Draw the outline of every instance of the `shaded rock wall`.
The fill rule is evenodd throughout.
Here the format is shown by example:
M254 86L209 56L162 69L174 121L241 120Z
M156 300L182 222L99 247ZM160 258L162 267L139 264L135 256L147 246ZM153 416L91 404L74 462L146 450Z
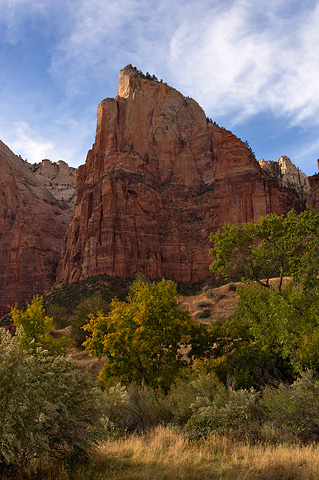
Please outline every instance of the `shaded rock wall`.
M42 292L51 286L55 279L56 269L59 254L68 224L67 214L58 202L37 179L24 161L16 156L5 144L0 141L0 274L0 315L8 311L8 305L13 305L17 302L19 306L32 299L33 294Z

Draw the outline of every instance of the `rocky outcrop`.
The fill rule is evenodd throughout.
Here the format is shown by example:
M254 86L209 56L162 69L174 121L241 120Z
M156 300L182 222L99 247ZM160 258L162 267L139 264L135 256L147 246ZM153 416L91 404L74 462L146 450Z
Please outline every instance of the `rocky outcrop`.
M42 292L54 283L59 254L68 224L67 216L64 210L58 202L33 174L25 162L14 154L5 144L0 141L0 250L0 314L8 312L8 306L16 303L20 306L31 299L34 294Z
M59 202L63 203L69 207L69 214L70 220L72 215L74 207L76 195L76 182L77 168L69 167L67 163L62 160L56 162L52 162L48 159L44 159L40 163L34 164L27 164L37 178L50 192Z
M308 179L310 187L310 193L307 199L307 204L309 204L314 208L319 208L319 173L315 174L315 175L308 177ZM319 158L317 161L318 171L319 169Z
M281 156L278 162L272 161L266 161L260 158L259 163L261 167L268 175L272 179L276 180L279 186L285 188L291 188L297 191L297 192L302 199L304 199L308 196L310 192L310 188L309 184L308 177L295 166L287 156Z
M74 282L99 273L129 277L140 271L151 277L165 277L185 282L194 282L209 276L209 233L218 229L222 223L254 221L269 212L284 213L293 206L299 208L300 200L296 192L282 189L264 173L246 145L230 132L207 121L204 112L194 100L185 97L167 85L141 76L135 68L127 66L120 73L117 97L104 99L97 109L97 128L95 142L87 157L86 164L78 169L77 197L72 224L67 235L58 274L59 281Z

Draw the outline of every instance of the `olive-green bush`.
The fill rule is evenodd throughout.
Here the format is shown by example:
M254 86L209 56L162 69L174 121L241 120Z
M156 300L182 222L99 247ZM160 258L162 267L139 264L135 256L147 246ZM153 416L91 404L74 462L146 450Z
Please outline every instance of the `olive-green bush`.
M83 373L74 369L70 361L64 357L51 355L40 347L33 351L29 348L25 348L26 338L22 329L18 329L15 337L0 327L0 472L8 468L13 468L21 472L28 472L38 470L52 459L67 461L88 456L94 444L102 434L102 407L101 398L89 373Z

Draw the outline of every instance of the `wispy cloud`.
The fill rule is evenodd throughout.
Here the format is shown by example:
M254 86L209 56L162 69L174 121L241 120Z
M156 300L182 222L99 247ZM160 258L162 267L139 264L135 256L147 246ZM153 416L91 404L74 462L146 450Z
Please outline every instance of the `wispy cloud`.
M318 56L319 32L319 4L310 0L268 0L267 5L261 0L160 0L153 2L141 0L0 0L0 26L3 32L1 41L16 45L35 32L46 39L47 56L45 70L50 76L42 80L41 89L23 88L23 98L35 98L30 104L42 107L43 97L48 91L48 78L51 82L52 96L59 104L44 106L52 111L47 117L47 125L43 113L36 126L36 117L23 116L19 100L2 107L2 116L6 111L12 120L6 131L15 128L14 122L24 120L24 131L15 137L15 146L29 148L28 158L35 158L35 153L31 154L31 139L35 139L34 151L38 157L54 155L60 150L65 160L81 157L76 163L83 163L85 155L80 149L86 147L92 126L91 139L94 134L94 124L87 125L95 118L91 111L102 98L115 95L118 71L129 62L146 72L154 73L185 94L195 98L211 118L222 117L224 125L231 128L260 113L285 119L283 123L288 126L319 125L319 60ZM6 90L10 89L10 82L6 80Z
M38 162L39 159L50 158L54 151L52 142L45 139L37 136L36 133L30 127L26 122L21 121L15 123L15 136L11 140L10 146L16 154L23 152L22 156L27 158L31 163Z
M52 58L51 73L62 84L66 86L68 95L79 95L95 81L101 81L130 61L135 62L139 68L148 68L158 75L168 77L169 82L187 94L197 99L211 115L231 115L233 124L243 121L251 115L269 109L276 115L285 115L291 124L296 125L308 122L319 122L319 63L317 51L319 40L319 6L306 1L301 12L297 2L269 1L266 8L264 2L247 0L221 2L201 1L163 0L151 5L147 0L120 0L116 2L105 2L98 0L79 0L69 19L69 23Z
M185 20L171 38L170 68L174 74L175 81L182 84L185 90L192 94L214 114L233 115L233 121L241 122L250 115L269 109L276 115L286 115L292 124L299 124L306 121L319 123L319 64L317 50L319 39L319 6L302 14L297 11L289 16L278 10L278 4L271 3L263 10L256 8L256 2L243 1L234 3L230 8L208 10L201 20Z

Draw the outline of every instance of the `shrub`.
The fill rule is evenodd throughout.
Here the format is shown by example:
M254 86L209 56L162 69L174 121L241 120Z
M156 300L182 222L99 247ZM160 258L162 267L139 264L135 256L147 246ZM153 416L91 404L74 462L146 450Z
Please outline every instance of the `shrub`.
M13 467L23 472L38 470L50 460L65 460L87 458L94 444L100 437L102 432L100 396L89 373L83 373L74 369L69 360L60 356L53 356L39 347L34 354L24 348L26 338L22 329L18 329L15 337L0 327L0 468Z
M49 304L46 308L46 311L47 315L53 319L53 326L57 329L64 329L69 323L69 318L67 314L67 310L66 307L58 305L57 303L51 303L53 304Z
M128 431L145 431L162 423L167 423L171 418L171 414L168 408L168 403L164 395L160 392L146 386L129 385L128 388L118 383L106 389L104 394L105 402L105 412L107 425L109 434L116 435L120 435Z
M207 297L208 298L213 300L216 302L218 302L224 295L219 292L215 289L211 287L207 286L205 288L204 286L203 293L205 293ZM207 287L209 288L206 288Z
M198 397L213 399L216 394L223 386L218 380L216 375L212 373L213 374L200 374L195 376L191 376L188 380L182 379L178 380L172 387L168 395L169 408L172 414L174 423L181 426L185 424L192 415L193 411L191 405L195 402Z
M266 387L263 393L262 402L266 412L267 419L267 426L273 428L278 436L284 438L297 437L303 441L308 442L318 442L319 438L319 377L309 370L291 385L282 384L277 388Z
M195 307L198 308L209 308L211 306L211 302L203 301L199 301L195 302Z
M253 389L249 390L234 390L230 388L222 387L217 390L215 396L211 399L204 396L198 396L195 401L191 406L193 413L185 426L185 430L190 438L195 439L208 436L211 432L221 434L232 432L232 434L238 434L247 436L251 435L255 436L262 417L261 409L258 405L259 395Z
M109 310L109 304L105 301L100 293L95 293L87 299L82 300L80 304L77 307L73 316L70 320L71 328L71 335L75 340L77 345L81 346L88 336L82 327L90 321L89 314L97 314L98 312L107 313Z
M206 309L201 311L197 313L195 314L197 315L195 315L197 319L205 319L210 318L211 314L210 310L208 309Z
M116 377L126 384L135 383L144 384L167 391L181 369L193 360L194 352L189 347L185 354L180 350L182 345L191 346L194 338L196 350L203 350L201 330L181 301L177 296L176 284L172 281L163 279L157 283L134 282L126 302L121 302L117 299L113 300L111 306L112 310L108 315L104 315L99 311L97 316L91 315L91 322L84 328L92 333L84 344L88 351L99 358L105 355L109 358L104 366L101 375L104 379Z

